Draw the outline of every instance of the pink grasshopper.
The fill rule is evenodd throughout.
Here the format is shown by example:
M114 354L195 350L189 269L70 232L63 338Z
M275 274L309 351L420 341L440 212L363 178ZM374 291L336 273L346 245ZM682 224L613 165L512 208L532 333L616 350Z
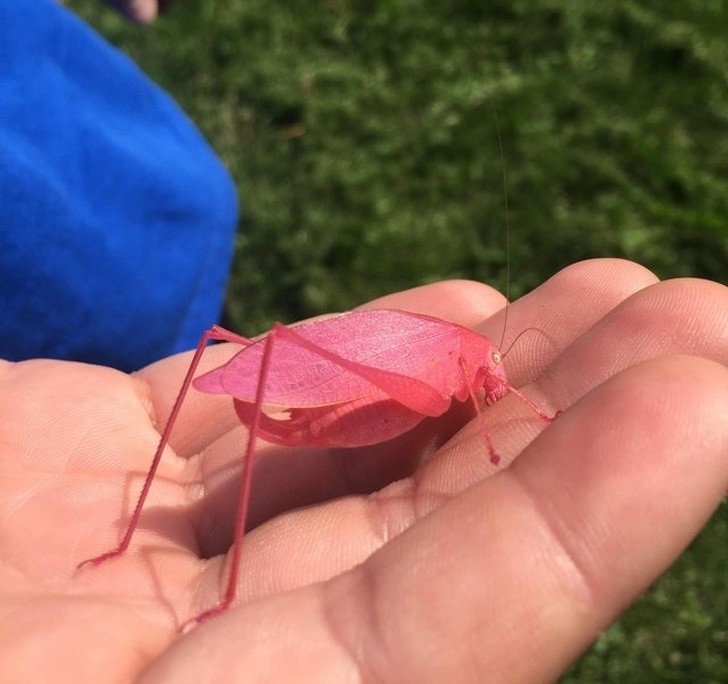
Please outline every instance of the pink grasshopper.
M244 459L229 575L225 591L219 603L189 622L201 622L224 611L234 602L249 499L254 449L258 438L288 446L353 447L379 443L406 433L425 418L445 414L454 399L462 402L472 400L492 464L500 462L489 436L476 393L482 389L488 406L513 391L545 422L553 420L520 392L508 384L500 353L486 337L469 329L433 317L395 310L358 310L321 318L288 327L278 323L264 336L253 341L216 326L205 333L198 346L168 420L125 535L118 547L80 564L96 564L123 553L129 545L169 436L203 353L210 339L233 342L244 346L229 362L194 380L195 388L204 392L232 395L237 416L250 429Z

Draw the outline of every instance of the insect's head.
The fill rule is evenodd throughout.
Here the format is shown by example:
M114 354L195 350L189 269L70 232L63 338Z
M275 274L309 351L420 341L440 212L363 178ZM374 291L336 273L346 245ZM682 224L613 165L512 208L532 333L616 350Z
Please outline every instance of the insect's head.
M487 370L484 375L483 382L483 389L485 397L485 403L489 405L493 404L507 394L509 387L504 367L502 363L502 355L497 350L491 351L490 360Z

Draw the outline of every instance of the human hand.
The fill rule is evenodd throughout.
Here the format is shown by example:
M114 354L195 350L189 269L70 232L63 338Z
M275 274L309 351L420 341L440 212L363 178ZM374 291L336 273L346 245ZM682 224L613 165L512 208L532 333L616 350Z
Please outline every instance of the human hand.
M122 557L76 571L76 564L117 544L141 483L190 356L186 354L161 361L132 376L99 367L47 361L0 365L0 550L0 668L6 681L130 681L141 674L141 681L263 681L549 681L557 677L622 610L677 558L728 490L728 289L714 283L684 279L659 283L641 267L622 261L599 260L571 266L508 308L508 340L530 326L544 332L523 335L504 361L511 381L548 412L564 411L547 429L516 396L508 396L486 410L486 421L502 464L494 468L467 404L386 444L352 450L312 450L259 445L236 607L181 636L179 625L217 601L225 579L245 431L236 422L230 399L190 393L129 550ZM384 298L372 304L423 312L478 328L498 344L503 326L502 297L488 287L471 283L440 283ZM228 344L210 348L203 370L223 363L234 351Z
M148 23L156 19L159 14L167 10L177 0L106 0L106 2L114 7L122 14L130 20L140 23Z

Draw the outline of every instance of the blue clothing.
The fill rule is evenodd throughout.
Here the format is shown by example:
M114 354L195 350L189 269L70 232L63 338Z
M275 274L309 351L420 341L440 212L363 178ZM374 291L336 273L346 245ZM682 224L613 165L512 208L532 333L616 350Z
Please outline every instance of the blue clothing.
M177 105L133 64L55 0L0 0L0 358L15 360L36 357L75 359L131 370L175 352L193 347L204 330L219 319L231 259L237 215L236 191L227 171Z

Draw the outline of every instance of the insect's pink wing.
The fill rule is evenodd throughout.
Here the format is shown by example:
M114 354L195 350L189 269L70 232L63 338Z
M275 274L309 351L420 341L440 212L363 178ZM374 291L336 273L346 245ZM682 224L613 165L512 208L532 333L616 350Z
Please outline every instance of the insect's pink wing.
M394 399L418 391L418 386L412 381L413 388L399 387L407 379L424 383L448 403L453 394L462 394L462 371L458 364L464 334L474 336L488 345L487 339L458 326L424 316L391 310L353 311L294 326L291 330L318 348L329 350L347 363L349 367L322 357L316 349L307 349L290 339L276 339L270 371L266 382L265 405L282 408L297 407L304 408L345 403L362 399L390 384L392 388L387 390ZM261 340L242 351L226 365L203 376L195 382L195 387L203 391L229 394L248 403L254 401L265 342ZM427 400L416 408L429 415L439 415L446 407L433 398L429 401L433 408L427 411ZM375 377L366 377L369 370L384 371Z

